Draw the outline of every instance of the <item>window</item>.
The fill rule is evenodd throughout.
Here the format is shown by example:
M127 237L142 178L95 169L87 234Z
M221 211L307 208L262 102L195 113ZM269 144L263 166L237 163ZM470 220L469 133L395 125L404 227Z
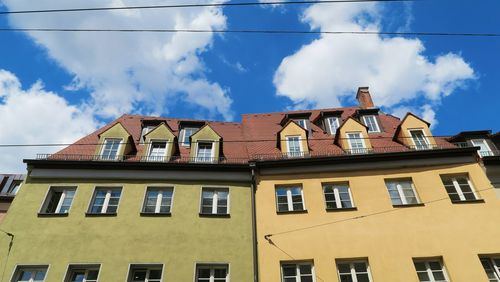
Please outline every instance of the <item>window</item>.
M327 118L326 119L326 124L330 132L330 134L334 135L339 127L339 118L337 117L329 117Z
M195 132L199 130L199 128L191 127L186 127L181 130L181 142L180 142L182 146L190 146L190 136L194 134Z
M367 153L367 150L361 132L354 132L350 133L347 133L348 142L350 147L350 153L353 154L362 154Z
M308 128L308 120L306 119L295 119L294 121L300 126L305 129L307 130Z
M213 142L198 142L197 145L197 150L196 161L199 162L212 162L214 159L213 153L214 154Z
M493 153L487 143L486 140L482 139L475 139L471 141L474 147L480 147L479 151L478 152L481 157L489 156L493 156Z
M42 282L46 279L45 278L47 272L48 266L18 266L14 274L13 282Z
M414 260L414 264L416 271L418 277L420 282L428 281L435 282L440 281L445 282L449 281L449 280L444 267L441 262L441 260Z
M214 214L223 215L228 214L229 208L228 210L229 204L229 189L225 188L202 188L201 210L201 214Z
M101 155L101 159L106 160L114 160L118 159L118 154L120 146L122 139L112 138L106 138L103 145Z
M314 269L312 263L299 263L295 264L291 263L282 264L282 278L281 282L311 282L315 281L314 278Z
M474 190L470 181L467 176L442 176L442 181L450 198L452 202L468 201L473 200L477 200L478 198Z
M113 214L117 212L117 210L121 194L121 188L107 188L103 187L101 188L96 188L91 204L89 211L90 214Z
M171 208L173 193L173 188L149 187L148 186L146 193L145 200L143 208L143 213L153 213L157 214L162 213L171 213Z
M372 281L368 263L367 261L343 261L337 262L337 266L339 278L340 282L370 282Z
M327 209L336 209L351 208L353 207L351 191L347 183L339 183L337 184L323 184L323 190Z
M98 280L100 266L98 265L70 265L66 276L65 282L97 282Z
M385 182L393 205L405 205L418 204L419 202L412 183L411 179L406 180L386 180Z
M374 115L364 115L366 116L362 116L363 122L368 128L368 132L371 133L376 132L380 132L380 129L377 121L377 117Z
M129 277L128 281L131 282L161 282L162 278L162 272L163 266L161 265L131 265L129 273Z
M302 147L301 140L300 136L288 136L286 137L287 145L287 150L288 156L293 157L298 157L302 156Z
M277 211L280 212L297 211L301 211L305 210L304 205L303 198L303 194L302 187L296 186L290 187L282 187L276 188L277 207Z
M140 142L141 140L141 143L145 142L144 136L157 127L158 126L152 125L147 125L149 126L145 126L142 128Z
M48 194L41 211L42 213L51 214L64 214L68 213L70 208L76 191L76 187L51 187Z
M13 180L11 184L7 191L6 190L6 194L15 195L16 195L22 183L22 180Z
M410 130L410 134L414 144L416 150L425 150L430 148L429 143L425 135L423 130Z
M500 282L500 258L483 257L481 258L480 259L481 263L487 275L490 282Z
M202 264L204 265L197 265L196 268L196 282L225 282L229 281L229 275L228 266L227 264L213 265L206 265Z
M166 156L167 146L167 141L158 141L154 140L156 141L151 141L150 148L149 146L148 160L151 161L164 161Z

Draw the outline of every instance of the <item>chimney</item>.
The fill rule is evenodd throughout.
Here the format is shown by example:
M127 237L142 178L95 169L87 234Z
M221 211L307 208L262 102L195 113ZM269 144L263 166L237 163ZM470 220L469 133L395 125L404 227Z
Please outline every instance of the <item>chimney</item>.
M359 87L357 92L356 99L358 100L360 108L365 109L373 108L375 107L370 94L369 91L369 87Z

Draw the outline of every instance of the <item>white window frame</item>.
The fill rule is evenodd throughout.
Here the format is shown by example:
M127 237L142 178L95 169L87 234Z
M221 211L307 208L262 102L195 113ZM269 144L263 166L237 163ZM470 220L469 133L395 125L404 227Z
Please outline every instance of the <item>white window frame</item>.
M183 127L182 129L181 127L180 139L179 137L181 146L185 147L189 147L191 146L189 138L191 136L199 130L201 128L193 127ZM187 129L193 130L192 134L187 137L189 139L185 140L186 136L185 131Z
M148 161L164 161L168 153L169 146L169 142L170 143L168 139L151 139L149 141L148 156L147 154ZM160 156L152 156L153 150L154 150L153 145L153 143L162 143L165 142L164 155Z
M195 270L194 281L197 282L199 278L198 275L198 270L201 269L210 269L210 277L208 282L213 282L215 281L214 272L215 274L215 269L226 269L226 275L225 282L230 282L230 268L229 264L223 263L196 263L195 266Z
M349 144L351 154L360 154L367 153L368 150L367 149L363 134L359 131L355 132L346 132L347 139ZM353 140L359 140L361 143L363 147L361 148L353 148ZM352 138L351 136L355 134L359 134L360 137L358 138Z
M146 277L145 282L151 282L148 278L151 270L156 270L160 269L161 271L161 276L159 280L160 282L163 281L164 275L164 265L162 264L139 264L131 263L133 264L129 264L128 273L127 278L128 276L127 282L134 282L133 278L134 270L139 269L146 269ZM159 279L153 279L153 281L157 281Z
M144 126L141 131L141 136L140 143L144 143L145 141L145 136L154 129L158 127L159 126L151 125L146 125L148 126Z
M323 183L322 186L323 194L324 196L326 209L331 209L335 210L342 209L346 209L355 208L355 207L351 190L349 183L344 183L340 182L338 183ZM340 196L339 188L335 186L346 186L349 194L349 199L352 207L343 207L342 202ZM326 186L333 186L333 191L335 198L335 200L336 208L329 208L325 190L326 190Z
M414 195L417 201L416 205L421 203L421 202L419 197L416 191L415 186L412 180L413 179L385 179L386 186L388 193L390 188L386 185L391 182L396 184L396 188L400 199L402 203L401 205L413 205L413 203L408 203L408 199L404 193L402 185L401 187L401 182L410 182L411 187ZM400 204L396 204L392 203L393 205L398 205ZM392 198L391 201L392 202Z
M144 196L143 205L141 209L141 213L150 214L169 214L173 211L172 210L174 198L174 187L170 186L147 186L145 192ZM151 190L159 190L156 201L155 210L154 212L146 212L145 210L147 201L147 197L148 193ZM161 208L161 204L163 197L163 191L165 191L166 190L171 190L172 194L170 202L170 208L169 212L165 213L166 212L160 212Z
M483 260L487 260L491 267L492 267L494 274L496 280L490 280L493 278L488 278L490 279L488 281L492 282L490 281L500 282L500 263L498 266L497 263L494 261L500 259L499 257L481 256L480 259L481 265ZM483 268L486 274L487 274L486 269L485 270L483 265Z
M436 281L433 274L431 269L430 268L430 262L437 262L439 263L441 267L441 271L442 271L444 276L446 280L445 282L449 282L450 280L443 262L442 259L414 259L413 262L416 263L423 263L425 264L426 272L429 278L431 279L430 282L436 282ZM415 268L417 276L418 278L418 272ZM419 281L421 280L417 278ZM438 280L441 281L443 280Z
M287 155L293 157L298 157L303 156L304 152L302 143L302 139L300 135L294 135L292 136L286 136L287 151ZM290 143L292 138L298 138L298 141L300 152L291 152L290 149L291 148ZM296 155L297 154L299 155Z
M21 281L20 278L21 272L26 270L30 271L45 271L44 280L43 278L42 282L45 281L49 270L49 265L16 265L15 271L14 272L10 281L14 282L18 282ZM32 275L28 282L41 281L39 280L34 280L34 275L36 275L36 272L32 274Z
M337 276L340 282L341 280L340 275L340 271L338 265L339 264L349 264L351 277L353 281L354 282L358 282L357 277L357 273L354 267L355 262L356 263L364 263L366 266L368 277L370 282L374 281L373 280L371 273L370 265L368 261L369 260L338 260L337 262L336 260Z
M276 208L277 212L288 212L301 211L305 211L306 209L304 194L302 186L277 186L275 189L276 204ZM279 189L284 189L286 190L287 202L288 210L286 211L281 211L279 210L278 199L278 193L277 193ZM295 188L299 188L301 193L302 205L302 209L298 210L294 210L293 206L292 189L294 189Z
M211 140L198 140L196 141L195 151L196 155L195 158L195 162L202 163L210 163L215 162L215 141ZM208 159L208 161L203 158L201 158L198 156L199 150L199 144L202 143L211 143L211 156L209 161Z
M480 199L478 195L476 190L472 184L469 177L466 175L461 175L451 176L441 175L441 178L451 179L454 187L460 199L459 203L460 202L465 201L470 201L472 200L467 200L464 195L464 193L458 183L457 178L461 178L462 177L467 179L468 184L472 191L475 198L474 200L478 200ZM448 195L450 194L446 191ZM444 182L443 185L444 187ZM456 202L458 201L453 201Z
M308 130L308 119L293 119L295 123L296 123L301 127L306 130ZM303 127L301 123L305 124L304 125Z
M93 280L90 280L91 282L94 281L98 282L101 274L101 265L99 264L69 264L67 268L66 274L64 280L64 282L71 282L71 274L75 271L84 271L85 273L85 277L83 281L83 282L87 282L88 280L86 279L90 271L95 271L97 269L98 273L97 279Z
M203 215L229 215L230 213L230 189L226 187L202 187L200 197L199 213ZM212 200L212 209L211 213L204 213L203 210L203 191L205 190L214 192ZM226 213L218 213L218 192L222 192L220 191L227 192L227 204Z
M105 160L119 160L121 148L123 144L123 138L113 137L107 137L109 138L104 138L104 141L102 145L101 146L101 151L99 157L100 159ZM108 140L120 140L119 143L116 153L116 156L113 158L106 156L103 155L105 150L106 146Z
M331 135L335 135L337 130L340 126L340 118L335 116L333 116L325 118L327 125ZM334 125L333 127L331 126ZM333 124L334 123L336 124Z
M381 132L380 127L380 126L378 123L377 116L375 115L363 115L362 117L364 125L368 127L368 133L377 133ZM369 124L368 120L371 118L373 118L373 125L375 126L375 130L371 130L368 124Z
M306 265L311 267L311 273L313 282L315 282L316 278L314 264L313 262L296 262L292 261L290 262L282 262L281 265L281 282L285 282L285 278L293 278L288 276L286 277L284 276L283 265L295 265L296 270L296 274L294 278L295 278L297 282L302 282L300 270L300 266Z
M415 148L415 150L426 150L431 148L429 139L428 139L424 130L420 128L415 128L411 129L408 129L408 132L413 144ZM412 134L413 131L420 131L422 134L423 140L425 144L425 147L418 147L423 145L417 145L415 139Z
M49 189L46 194L43 202L41 207L39 211L40 214L69 214L70 210L73 205L74 198L76 197L77 190L77 186L73 186L67 185L69 186L50 186ZM55 190L59 191L63 191L61 197L58 202L55 212L51 213L47 212L48 205L50 201L54 195ZM66 196L67 192L68 191L74 191L73 198L67 213L62 213L60 212L61 208Z
M472 139L471 141L472 145L476 147L480 147L479 151L478 149L478 154L481 158L487 156L493 156L493 152L487 142L486 139ZM485 147L488 150L481 150L481 145L476 145L480 143L482 143Z
M111 214L118 213L119 206L121 202L121 200L123 196L123 187L119 186L108 187L98 186L99 187L95 187L87 213L88 214L96 215L103 214ZM111 194L113 190L120 190L120 196L118 202L116 211L113 213L107 213L107 208L108 210L109 203L111 196ZM98 191L106 191L105 199L104 200L103 205L100 212L95 213L91 212L93 206L95 201L96 196Z

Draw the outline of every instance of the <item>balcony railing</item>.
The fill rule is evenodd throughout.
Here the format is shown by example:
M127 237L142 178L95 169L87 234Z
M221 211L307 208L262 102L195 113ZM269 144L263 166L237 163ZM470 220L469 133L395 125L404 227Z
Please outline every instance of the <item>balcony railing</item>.
M248 159L244 158L225 158L227 157L212 158L202 157L204 158L173 156L169 157L157 156L147 156L125 155L121 155L114 157L104 157L100 155L65 154L37 154L36 159L39 160L68 161L88 161L119 162L137 162L160 163L192 163L215 164L243 164L248 162Z
M478 155L481 157L500 156L500 150L478 150ZM457 146L457 147L464 148L477 147L479 146L474 146L473 144L465 142L458 142L453 144Z
M402 152L436 150L466 147L462 144L449 144L435 145L409 146L396 146L352 149L340 150L324 150L320 151L316 150L307 152L277 153L265 154L257 154L253 155L248 158L231 158L221 157L217 158L197 157L189 157L173 156L169 157L157 156L147 156L125 155L118 156L111 158L98 155L64 154L38 154L36 158L38 160L71 161L95 161L118 162L136 162L159 163L193 163L216 164L244 164L252 160L260 161L265 160L300 159L306 158L323 157L330 157L346 155L361 155L378 154ZM495 152L490 152L492 153L487 155L495 155Z

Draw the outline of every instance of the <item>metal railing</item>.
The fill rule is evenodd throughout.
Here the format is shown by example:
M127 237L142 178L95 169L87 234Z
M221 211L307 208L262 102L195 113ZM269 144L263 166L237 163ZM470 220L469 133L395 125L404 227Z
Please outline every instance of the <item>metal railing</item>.
M157 156L148 156L126 155L118 155L114 157L104 157L100 155L65 154L36 154L36 160L70 161L88 161L119 162L137 162L160 163L192 163L215 164L243 164L248 162L248 158L228 158L224 157L212 158L202 157L204 158L194 157L189 157L173 156L169 157Z
M500 150L478 150L478 155L481 157L500 156ZM475 146L471 143L465 142L455 142L457 143L452 143L456 146L462 148L466 148L477 147L479 146Z

